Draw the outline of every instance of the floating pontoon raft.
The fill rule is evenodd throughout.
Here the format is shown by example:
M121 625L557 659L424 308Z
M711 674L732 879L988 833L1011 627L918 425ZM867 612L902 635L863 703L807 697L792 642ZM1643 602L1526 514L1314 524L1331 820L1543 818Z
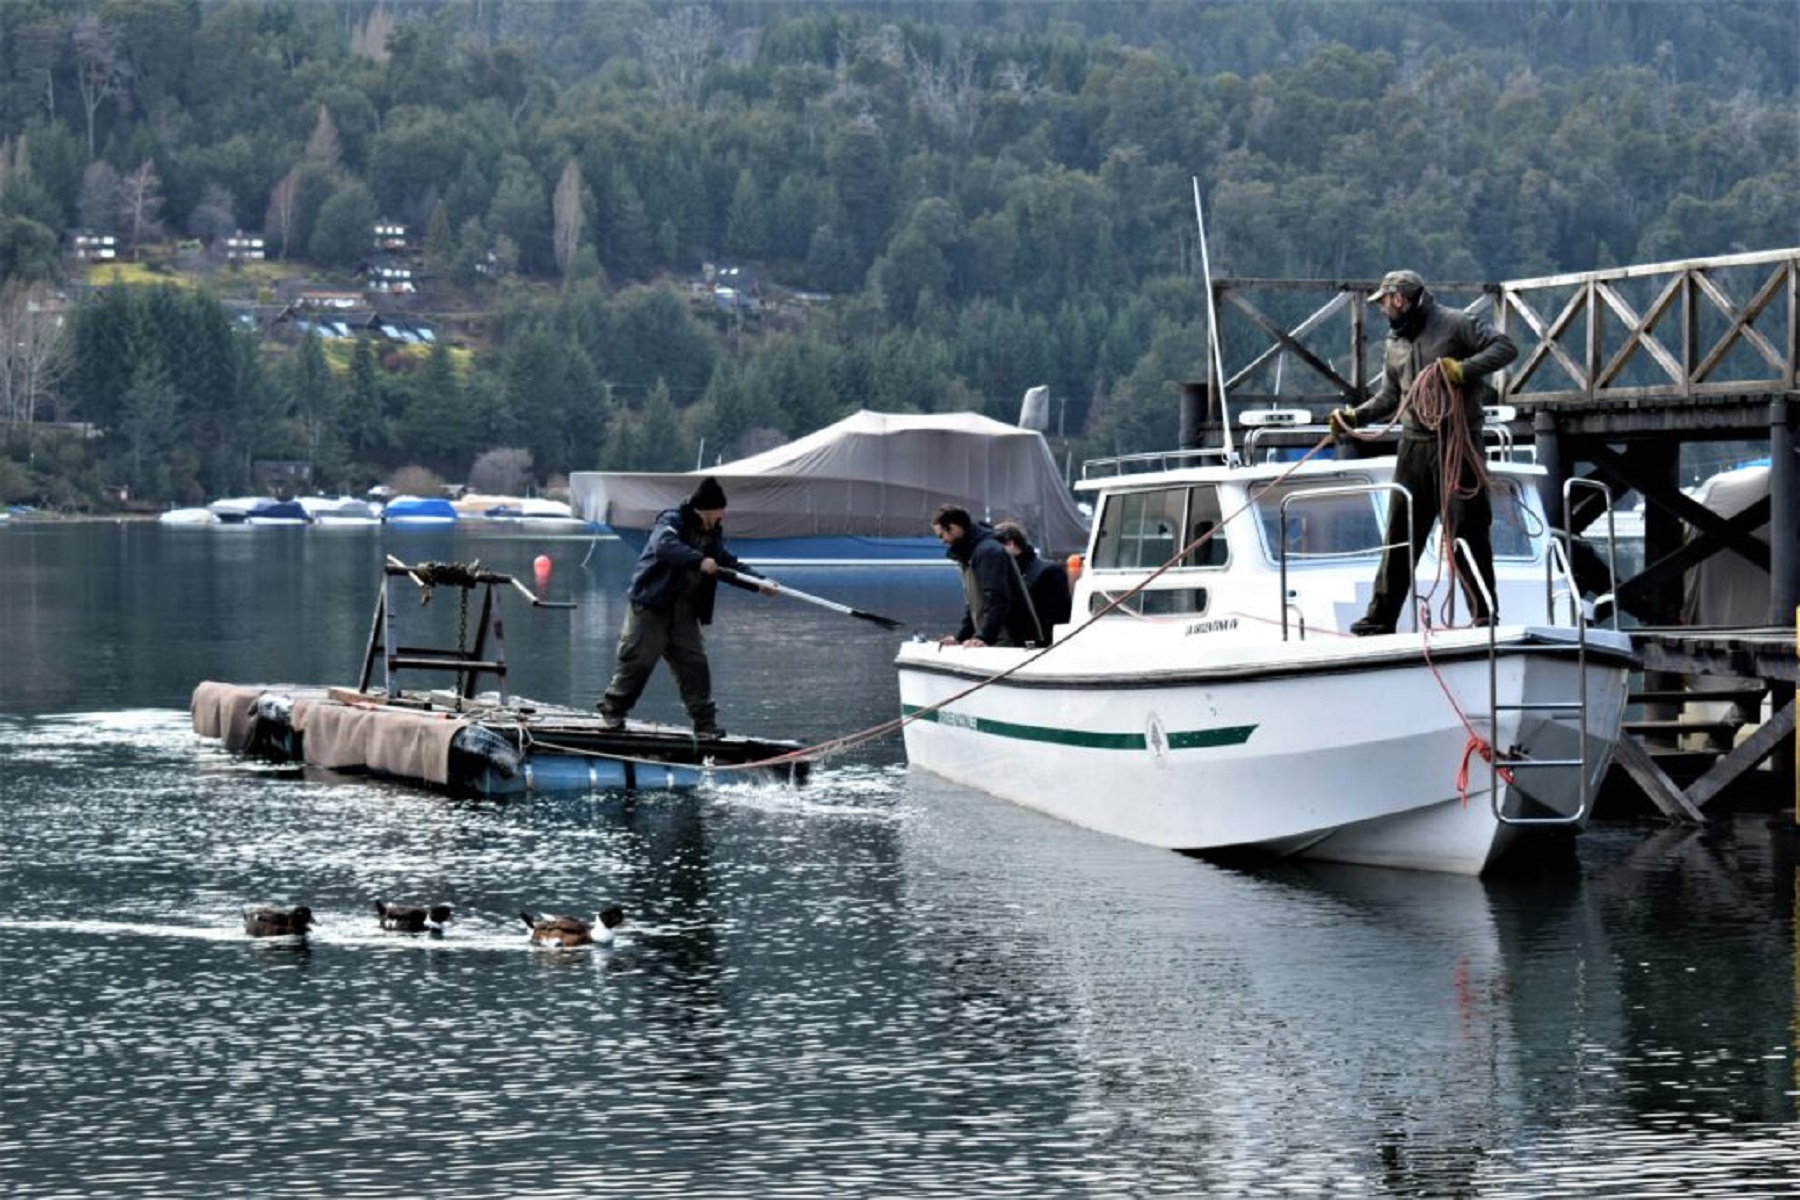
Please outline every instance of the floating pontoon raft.
M518 589L535 607L572 608L540 600L512 576L481 570L477 564L404 564L390 557L357 688L201 682L190 701L194 730L235 752L348 773L363 773L480 797L507 797L546 792L692 788L714 769L743 770L764 778L803 782L810 768L799 742L732 736L704 738L683 727L632 721L619 731L606 729L597 713L508 697L504 689L505 664L501 646L498 585ZM466 630L468 604L477 588L483 593L474 646L440 650L396 645L390 587L399 578L411 579L428 596L438 585L459 588ZM449 671L457 676L456 689L419 691L399 688L401 670ZM501 690L476 694L478 680L491 674ZM377 660L384 667L386 688L369 687Z

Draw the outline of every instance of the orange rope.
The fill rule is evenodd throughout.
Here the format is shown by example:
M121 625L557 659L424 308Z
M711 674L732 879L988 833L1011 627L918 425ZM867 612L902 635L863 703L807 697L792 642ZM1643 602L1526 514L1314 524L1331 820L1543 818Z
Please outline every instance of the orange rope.
M1467 808L1470 760L1472 755L1478 753L1483 760L1489 763L1494 762L1494 749L1475 729L1453 695L1430 654L1431 629L1426 621L1420 620L1421 647L1424 658L1447 701L1468 735L1456 776L1456 785L1463 808ZM1503 766L1497 773L1509 786L1514 782L1512 772Z

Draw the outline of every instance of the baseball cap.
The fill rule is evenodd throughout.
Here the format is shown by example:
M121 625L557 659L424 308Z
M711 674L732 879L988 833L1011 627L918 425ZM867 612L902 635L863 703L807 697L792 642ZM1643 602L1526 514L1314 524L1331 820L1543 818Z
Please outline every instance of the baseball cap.
M1384 275L1375 291L1367 296L1367 302L1374 303L1389 294L1399 293L1416 299L1425 289L1424 281L1418 273L1410 270L1393 270Z

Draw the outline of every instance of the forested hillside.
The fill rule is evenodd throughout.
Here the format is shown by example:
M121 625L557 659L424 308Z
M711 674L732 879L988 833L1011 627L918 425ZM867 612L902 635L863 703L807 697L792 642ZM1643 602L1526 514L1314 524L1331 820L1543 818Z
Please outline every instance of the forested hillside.
M7 435L0 500L97 506L105 484L163 503L248 490L255 460L307 460L318 487L361 489L411 465L463 480L481 459L529 465L530 484L594 465L681 470L810 431L859 407L898 411L976 409L1012 421L1026 387L1047 384L1075 454L1156 449L1174 437L1176 382L1202 373L1203 309L1190 179L1199 178L1215 275L1363 279L1404 264L1437 279L1498 279L1800 244L1800 6L1790 1L1462 0L1437 4L1268 0L655 3L481 0L7 0L0 4L0 409ZM373 338L272 340L265 315L284 280L356 287L378 219L411 229L420 291L376 306L440 323L430 352L392 354ZM113 234L131 274L90 272L67 255L73 229ZM698 286L704 264L739 267L756 280L757 305L725 306ZM222 265L220 245L239 229L262 234L269 259L252 270Z

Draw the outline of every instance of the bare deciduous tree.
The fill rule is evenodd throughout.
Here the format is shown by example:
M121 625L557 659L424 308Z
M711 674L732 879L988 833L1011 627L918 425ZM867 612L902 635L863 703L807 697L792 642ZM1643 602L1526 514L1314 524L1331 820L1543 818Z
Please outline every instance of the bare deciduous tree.
M265 232L271 236L278 236L281 241L280 259L286 260L295 218L299 191L300 167L295 167L280 179L271 190L270 198L264 224Z
M329 110L324 104L320 104L314 127L305 148L304 155L306 159L334 166L338 163L341 155L340 138Z
M638 36L645 69L664 102L691 109L698 104L700 83L705 66L716 50L723 27L722 19L710 9L685 7L655 21Z
M383 63L389 60L388 40L395 26L395 17L382 4L378 4L366 20L356 25L352 31L351 46L352 55Z
M553 250L556 264L560 272L567 275L581 241L584 222L581 173L575 160L571 159L566 165L553 196Z
M118 30L104 24L96 16L86 15L77 20L71 34L75 56L77 89L85 111L88 155L91 160L95 152L95 121L98 107L110 98L117 98L123 106L131 68L123 52L122 41Z
M121 235L131 256L135 259L143 242L162 233L160 217L164 200L161 182L152 160L147 159L138 168L122 178L120 184L120 221Z
M471 489L480 493L503 495L522 495L533 481L533 456L527 448L498 448L481 453L470 469L468 480Z
M942 129L959 146L971 142L979 120L982 88L976 76L974 54L965 48L935 63L915 55L912 64L915 104L928 120Z
M10 431L31 429L40 406L50 399L68 364L67 345L61 311L53 303L53 291L43 283L26 285L13 280L0 289L0 422Z

